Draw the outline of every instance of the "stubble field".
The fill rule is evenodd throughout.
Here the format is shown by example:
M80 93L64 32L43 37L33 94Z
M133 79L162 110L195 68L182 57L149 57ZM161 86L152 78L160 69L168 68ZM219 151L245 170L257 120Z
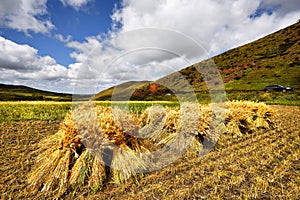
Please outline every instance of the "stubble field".
M274 128L269 130L256 132L238 137L234 137L230 135L222 135L211 152L202 157L187 155L183 156L175 162L163 169L146 174L142 177L130 179L121 186L108 182L104 185L103 189L95 193L87 187L74 190L69 190L60 197L64 199L182 199L279 199L299 199L300 193L300 125L299 121L300 107L282 106L269 106L277 112L274 121ZM38 199L53 198L55 194L46 194L38 193L32 196L29 192L27 178L35 163L35 159L38 155L38 142L56 133L59 129L62 119L51 118L42 120L36 119L11 121L13 120L3 120L0 124L0 189L1 199Z

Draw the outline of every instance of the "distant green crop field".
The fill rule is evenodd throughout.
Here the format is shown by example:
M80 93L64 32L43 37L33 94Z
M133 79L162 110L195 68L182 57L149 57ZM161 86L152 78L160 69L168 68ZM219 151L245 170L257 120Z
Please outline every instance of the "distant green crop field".
M241 92L235 91L231 92L233 91L227 93L227 99L232 100L247 100L257 102L263 102L270 105L283 105L296 106L300 106L300 94L299 90L295 90L297 91L289 92L278 92L270 91L272 92L256 91Z
M8 102L0 102L0 122L13 121L45 120L62 120L71 109L78 103L70 102L39 101L12 101ZM227 101L238 100L247 100L259 102L264 102L268 104L287 105L300 106L300 97L299 92L281 93L273 92L269 93L261 92L253 92L235 92L227 93ZM105 106L116 106L127 109L132 113L140 113L147 108L154 105L161 105L165 107L177 107L181 104L179 102L165 101L130 101L129 103L120 101L119 102L101 101L96 101L95 104ZM205 104L210 103L210 99L209 94L197 94L197 97L200 103L204 103Z
M11 121L17 121L40 120L62 120L65 116L72 108L76 104L72 102L63 102L41 101L31 101L15 102L0 102L0 122ZM179 106L179 104L175 102L157 101L150 102L138 101L128 103L124 102L97 101L95 104L105 106L116 106L124 108L127 107L130 112L139 113L148 107L155 105L159 105L166 106L170 107Z
M39 120L59 120L64 118L67 112L71 109L72 105L71 101L66 103L64 102L1 102L0 105L0 122L9 121L16 121Z

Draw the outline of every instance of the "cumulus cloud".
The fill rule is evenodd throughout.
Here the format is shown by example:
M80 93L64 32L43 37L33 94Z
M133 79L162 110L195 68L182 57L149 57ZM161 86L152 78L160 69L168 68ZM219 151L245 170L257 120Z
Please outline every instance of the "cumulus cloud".
M30 32L39 33L44 33L42 34L48 33L55 28L50 19L47 18L47 0L1 0L0 7L0 25L6 27L14 29L18 31L24 32L28 35L30 35ZM64 6L70 6L77 10L78 10L93 0L60 0Z
M60 0L63 5L66 6L70 6L74 8L76 10L78 10L83 6L92 1L94 0Z
M55 34L55 38L64 43L67 43L71 41L72 37L73 36L69 35L65 37L61 34Z
M273 1L269 0L265 1L257 0L250 1L246 0L227 1L219 0L164 0L154 6L150 6L148 10L144 5L148 5L152 1L148 0L143 0L138 3L133 0L124 0L123 7L115 12L112 17L115 23L122 24L122 31L127 31L143 27L150 27L165 28L181 32L192 38L197 42L206 44L209 51L214 54L225 49L231 48L244 43L249 42L262 36L284 27L295 22L299 15L300 6L297 0L291 0L283 1L277 0ZM255 18L249 18L258 11L260 15ZM293 15L289 15L292 11Z
M67 69L64 67L56 63L56 62L52 57L48 56L38 56L38 50L31 47L27 45L15 43L0 36L0 71L4 72L0 74L0 79L3 81L22 80L26 81L27 80L35 81L48 80L50 81L59 80L66 77Z
M193 64L197 60L189 59L205 53L205 49L194 41L182 34L168 29L147 28L143 29L138 29L126 32L119 33L115 36L105 37L101 36L93 37L88 37L85 42L70 41L67 46L76 50L69 55L77 61L77 80L83 80L86 84L86 80L93 80L90 86L95 86L94 81L117 83L133 80L154 80L164 75L178 70L184 66Z
M47 5L46 7L47 0L2 0L0 6L0 25L17 30L23 32L27 34L31 31L35 33L48 33L54 26L51 21L44 18L47 14Z

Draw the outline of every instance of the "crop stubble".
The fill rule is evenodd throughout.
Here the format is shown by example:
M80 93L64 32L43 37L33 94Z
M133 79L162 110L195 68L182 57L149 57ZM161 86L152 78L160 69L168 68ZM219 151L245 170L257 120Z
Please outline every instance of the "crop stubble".
M119 199L126 198L161 198L166 197L170 199L179 197L184 198L236 198L240 197L255 198L299 198L299 172L300 166L299 159L300 151L299 121L300 107L272 106L278 112L275 129L260 133L247 134L242 137L222 136L212 152L201 158L185 156L166 168L159 171L150 173L138 181L131 179L121 187L116 187L112 184L107 184L99 193L95 194L86 188L82 188L80 192L75 191L65 194L65 198L84 195L85 197L102 199L111 198ZM27 185L27 175L34 164L37 153L37 143L58 131L60 121L30 121L28 122L5 122L0 124L1 146L1 167L0 192L3 199L11 198L21 199L27 196L23 192ZM29 198L43 198L38 194Z

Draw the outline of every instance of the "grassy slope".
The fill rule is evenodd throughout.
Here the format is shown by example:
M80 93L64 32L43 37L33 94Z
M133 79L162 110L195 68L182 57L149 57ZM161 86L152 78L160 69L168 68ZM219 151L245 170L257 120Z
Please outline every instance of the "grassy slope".
M0 84L0 101L5 101L26 100L42 100L63 101L69 101L73 98L71 94L67 94L51 92L35 89L29 87L23 86L18 86L10 85Z
M299 58L300 50L300 22L287 28L265 37L254 42L232 50L224 54L219 55L214 58L216 64L221 71L222 76L226 81L225 85L226 89L257 90L263 89L266 85L273 84L279 84L291 86L296 88L300 88L300 62ZM235 69L234 74L226 74L227 68ZM233 75L233 77L228 77Z
M96 94L94 98L97 100L105 100L110 99L114 91L114 95L119 95L126 94L129 92L131 93L135 89L140 87L150 82L148 81L129 81L131 82L126 82L121 84L114 87L109 88L100 92L97 94ZM116 89L115 91L113 90Z
M280 84L298 88L300 87L300 62L299 58L300 52L300 22L258 40L253 42L228 51L212 58L216 66L219 70L225 84L226 90L262 90L266 85L273 84ZM179 71L192 86L194 87L195 91L207 90L200 73L194 68L206 62L204 61L183 69ZM168 82L180 82L179 76L171 74L161 79L169 79Z

